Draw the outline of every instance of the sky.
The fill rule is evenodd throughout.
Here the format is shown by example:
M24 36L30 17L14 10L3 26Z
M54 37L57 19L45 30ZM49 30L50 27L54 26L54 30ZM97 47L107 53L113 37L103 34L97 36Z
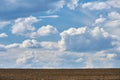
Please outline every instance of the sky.
M120 68L120 63L119 65L120 59L120 0L0 0L0 68Z

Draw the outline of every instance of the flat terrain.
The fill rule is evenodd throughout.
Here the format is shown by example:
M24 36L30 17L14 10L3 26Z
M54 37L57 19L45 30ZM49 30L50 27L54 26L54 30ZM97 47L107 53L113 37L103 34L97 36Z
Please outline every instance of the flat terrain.
M120 69L0 69L0 80L120 80Z

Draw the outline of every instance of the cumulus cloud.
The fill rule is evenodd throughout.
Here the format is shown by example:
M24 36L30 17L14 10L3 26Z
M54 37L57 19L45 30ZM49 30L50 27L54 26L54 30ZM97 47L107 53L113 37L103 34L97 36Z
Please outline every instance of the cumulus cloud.
M21 17L25 17L30 15L34 13L41 12L45 12L49 10L53 10L62 8L63 4L62 5L63 1L64 0L35 0L37 1L28 0L22 1L24 0L1 0L0 7L0 18L5 20L14 19Z
M47 42L44 42L46 41L40 43L43 48L53 50L59 50L58 43L56 42L49 42L51 41Z
M114 53L109 53L109 51L103 51L91 53L82 53L68 52L52 51L47 50L49 51L38 50L38 49L36 50L30 50L23 52L25 54L18 55L20 56L16 59L16 63L17 65L25 67L26 65L30 65L28 67L49 68L67 68L71 67L72 69L72 67L77 68L101 68L99 67L109 68L107 67L112 68L114 65L115 57L118 55Z
M39 28L36 32L33 32L29 35L33 38L34 38L42 36L48 36L52 34L57 34L58 32L56 28L51 25L45 25L47 26L43 26Z
M95 20L95 24L99 24L103 23L106 19L107 18L101 17L100 17Z
M42 26L42 27L37 30L39 31L37 31L40 36L45 36L50 34L54 34L58 33L57 29L54 27L50 25L46 25L48 26Z
M70 8L72 10L74 10L79 4L78 5L79 0L70 0L69 2L68 0L67 7Z
M0 44L0 52L3 51L10 50L14 50L12 51L18 50L19 53L19 49L27 49L25 50L29 49L27 50L32 49L30 50L36 49L45 50L43 51L52 50L50 51L54 50L59 51L59 47L57 42L47 41L41 41L41 42L34 39L27 39L25 40L20 43L15 43L9 44L3 45L5 44ZM13 51L13 53L14 53L14 52Z
M5 45L1 45L3 49L4 48L9 50L10 49L18 49L16 48L21 49L31 48L29 49L41 48L41 42L38 41L33 39L29 39L25 40L23 42L19 43L14 43ZM44 48L44 47L43 46L43 48Z
M82 4L82 8L87 8L91 10L98 10L109 9L111 7L109 6L108 5L108 4L104 2L90 2Z
M52 67L50 68L55 67L59 67L60 64L62 60L60 57L62 54L59 54L55 51L50 51L36 50L28 50L30 51L25 51L24 54L21 54L20 57L19 56L16 60L16 64L19 65L23 65L24 68L26 64L27 66L29 63L29 67L33 67L31 66L36 67L41 68L39 67L44 68L50 67L48 68Z
M30 60L32 64L32 59L34 56L34 54L33 53L29 51L28 53L28 51L23 54L25 55L20 56L16 61L17 66L18 65L20 64L24 65L22 64L27 64L29 60Z
M80 28L71 28L62 32L60 35L61 35L61 40L59 42L59 46L62 50L75 51L98 51L111 48L113 47L112 42L113 40L114 42L114 38L109 34L105 31L104 30L103 28L97 27L93 28L92 30L86 27L82 27Z
M105 51L99 51L101 52L96 52L96 53L91 55L89 54L86 55L87 59L88 58L85 62L86 65L85 68L97 68L101 67L106 68L111 68L114 64L113 63L114 59L117 55L114 53L109 53Z
M116 52L111 49L109 50L96 51L92 52L91 51L85 52L77 52L65 51L53 50L47 49L52 46L52 48L55 43L51 42L44 42L40 44L43 46L41 47L45 46L45 49L41 48L21 48L15 47L16 45L15 43L13 48L13 46L8 48L7 49L4 53L4 51L0 51L0 62L2 65L2 69L3 67L6 68L10 67L13 68L104 68L111 68L115 66L117 59L115 58L120 56L116 53L113 52ZM0 49L3 50L5 46L6 45L0 45ZM49 44L50 46L46 46L44 45ZM6 63L6 61L9 61L9 63ZM6 57L7 55L7 59ZM119 64L118 66L120 66Z
M46 12L49 13L54 13L54 12L59 10L59 9L63 8L65 4L65 0L60 0L55 3L53 3L54 7L54 9L50 9Z
M37 22L39 21L36 17L30 16L31 17L23 18L19 18L16 20L15 21L14 25L12 26L12 30L10 31L14 34L21 35L26 35L30 32L35 30L35 27L33 26L32 25Z
M41 47L39 42L36 40L31 40L27 39L29 40L24 40L20 46L22 48L40 48Z
M82 4L82 8L87 8L91 10L100 10L114 8L120 8L120 1L118 0L108 0L104 1L99 2L101 1L99 1L95 2L97 1L89 2Z
M95 22L97 26L98 24L105 29L105 30L111 34L118 36L120 36L119 31L120 33L120 27L119 29L120 23L120 13L116 11L111 11L113 12L109 12L106 17L101 17L96 19Z
M0 38L4 38L9 36L5 33L0 33Z
M119 13L115 11L111 12L108 14L108 16L109 18L113 20L118 19L120 19L120 13Z
M114 8L120 8L120 0L109 0L106 2Z
M11 30L12 34L19 35L32 38L36 38L42 36L48 36L53 34L57 34L58 32L58 30L54 27L51 25L41 26L40 28L36 29L34 25L36 23L41 20L35 17L31 16L30 17L22 18L20 18L16 19L13 25ZM51 17L58 17L56 16L47 16L45 17L42 18Z
M27 48L30 49L28 48L33 49L38 49L51 50L59 50L58 43L56 42L48 41L44 41L40 42L34 39L29 39L25 40L23 42L19 43L14 43L6 45L1 45L2 47L0 48L11 49L17 49L15 48L25 49Z

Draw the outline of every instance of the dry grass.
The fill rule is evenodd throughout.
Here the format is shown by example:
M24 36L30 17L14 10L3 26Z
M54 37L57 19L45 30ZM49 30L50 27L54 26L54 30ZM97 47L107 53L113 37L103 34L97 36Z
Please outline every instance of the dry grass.
M120 69L0 69L0 80L120 80Z

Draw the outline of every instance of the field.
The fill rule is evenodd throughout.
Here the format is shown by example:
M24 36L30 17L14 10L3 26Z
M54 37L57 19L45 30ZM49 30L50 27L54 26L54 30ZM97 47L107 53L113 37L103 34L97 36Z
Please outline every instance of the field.
M0 80L120 80L120 69L0 69Z

